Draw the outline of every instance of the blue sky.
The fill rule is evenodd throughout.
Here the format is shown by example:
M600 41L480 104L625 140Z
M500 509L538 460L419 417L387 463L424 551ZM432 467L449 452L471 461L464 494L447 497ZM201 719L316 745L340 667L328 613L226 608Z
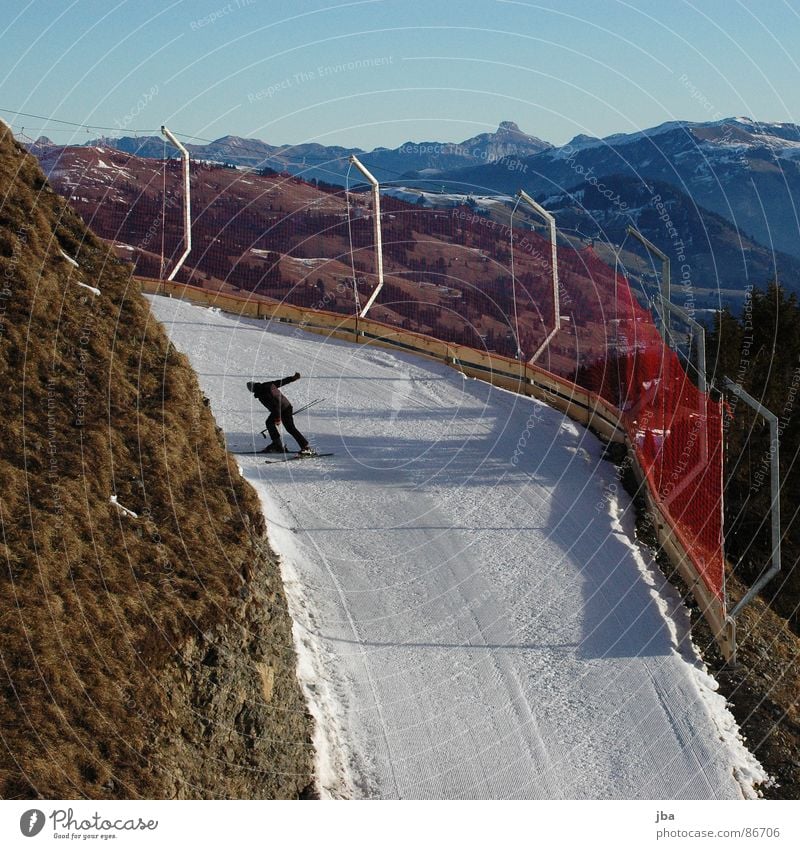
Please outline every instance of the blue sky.
M794 0L743 2L736 0L540 0L375 0L274 2L270 0L75 0L22 0L0 23L0 108L117 129L117 135L158 129L163 122L177 133L211 139L227 134L257 137L274 144L313 141L366 148L427 140L459 141L513 119L525 131L561 145L580 132L598 136L633 131L678 118L700 121L743 115L766 121L800 122L800 4ZM84 141L101 133L0 112L0 117L34 137L44 133L60 143Z

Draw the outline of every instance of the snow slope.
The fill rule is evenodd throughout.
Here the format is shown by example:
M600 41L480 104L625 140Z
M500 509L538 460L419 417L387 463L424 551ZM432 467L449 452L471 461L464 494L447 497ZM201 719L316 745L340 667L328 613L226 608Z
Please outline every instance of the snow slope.
M266 465L263 456L238 455L241 470L261 494L273 545L280 553L300 657L300 675L317 722L318 774L322 796L401 798L734 798L754 795L753 783L767 777L739 739L737 726L686 637L686 612L647 554L634 544L630 505L595 437L544 405L469 379L438 363L369 346L356 346L159 297L151 305L177 347L188 354L231 448L260 447L265 412L246 390L245 382L301 372L304 379L285 389L296 408L318 397L326 400L297 418L298 426L320 450L337 452L332 458Z

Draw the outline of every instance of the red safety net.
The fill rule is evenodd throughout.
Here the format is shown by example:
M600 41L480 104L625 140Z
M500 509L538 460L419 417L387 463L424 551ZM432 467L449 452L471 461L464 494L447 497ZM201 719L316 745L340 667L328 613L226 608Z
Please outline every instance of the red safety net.
M720 599L724 599L722 524L722 405L695 386L676 353L664 344L661 335L635 300L626 281L620 278L616 281L618 307L616 357L619 379L617 398L605 396L619 407L631 442L635 449L652 495L657 500L707 587Z
M558 255L560 313L567 319L536 364L603 397L619 409L651 491L710 591L723 600L722 510L722 420L720 404L697 390L676 354L665 345L649 310L639 303L628 283L592 250L563 246ZM176 280L207 288L352 315L358 302L364 303L375 285L372 207L368 194L346 196L340 186L311 185L290 175L245 173L208 164L192 166L193 250ZM553 328L552 270L549 244L525 224L513 230L479 204L433 209L384 196L381 202L385 284L369 316L390 326L509 357L520 348L526 360L537 350ZM64 151L46 166L54 182L98 234L110 240L120 255L133 261L139 274L155 277L173 265L182 250L179 166L113 152L82 148Z
M573 381L617 406L651 493L708 589L724 603L724 566L722 510L723 468L722 404L697 388L676 352L666 345L650 311L639 303L625 277L614 272L589 249L580 253L597 298L593 304L585 304L579 323L595 312L589 324L601 320L606 330L604 349L575 371ZM573 333L575 359L580 362L580 332ZM566 333L557 337L564 351ZM550 370L558 371L558 365L550 362Z

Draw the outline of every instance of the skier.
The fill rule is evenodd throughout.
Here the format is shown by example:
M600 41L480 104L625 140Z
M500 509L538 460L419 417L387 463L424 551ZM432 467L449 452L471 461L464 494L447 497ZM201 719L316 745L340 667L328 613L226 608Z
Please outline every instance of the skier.
M300 379L301 374L297 371L294 375L278 380L262 382L247 382L247 389L269 410L270 414L266 421L266 426L272 441L266 448L262 449L262 453L286 453L287 449L282 442L278 427L282 423L287 432L294 437L300 448L299 455L304 456L309 456L315 453L306 439L295 426L293 416L293 407L286 397L280 392L280 387Z

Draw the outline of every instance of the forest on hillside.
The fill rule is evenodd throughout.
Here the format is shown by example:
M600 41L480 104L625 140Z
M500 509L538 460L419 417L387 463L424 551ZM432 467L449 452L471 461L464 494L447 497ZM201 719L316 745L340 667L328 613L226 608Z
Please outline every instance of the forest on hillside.
M800 521L797 495L800 491L800 468L797 462L800 445L800 304L795 294L787 294L780 285L773 283L764 290L756 288L749 290L743 311L736 316L728 308L718 313L708 338L709 364L717 386L721 387L724 375L733 380L778 417L781 492L782 570L764 589L764 593L776 610L789 621L794 632L800 632L800 568ZM745 403L726 393L726 419L725 520L726 550L738 576L751 586L770 564L772 549L770 521L770 433L768 424Z

